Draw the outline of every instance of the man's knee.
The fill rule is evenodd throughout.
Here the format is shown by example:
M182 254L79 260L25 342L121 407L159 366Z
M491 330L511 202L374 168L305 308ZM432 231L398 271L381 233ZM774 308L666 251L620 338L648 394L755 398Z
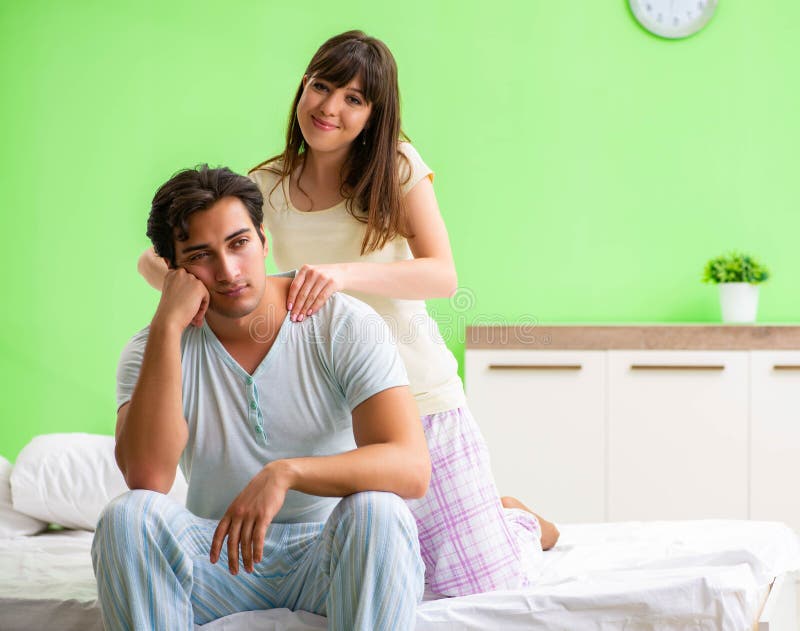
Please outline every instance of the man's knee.
M424 569L420 553L418 533L415 520L405 502L398 496L392 493L370 491L355 494L344 498L337 507L338 514L333 516L337 525L337 532L336 536L339 540L350 539L352 545L362 551L357 557L363 559L372 558L377 564L376 569L402 568L408 574L409 588L413 588L414 576L422 580Z
M158 492L146 490L131 490L111 500L102 511L98 521L96 530L99 534L107 530L116 531L138 525L152 517L160 514L165 509L165 502L172 502L169 498Z
M424 586L424 566L420 555L416 523L405 502L393 493L369 491L355 494L342 499L331 515L328 525L333 528L331 545L324 546L328 556L321 559L325 573L330 571L331 585L327 612L330 628L410 628L408 618L413 619L416 605L422 597ZM397 627L397 615L403 620ZM347 603L349 608L343 608L341 603ZM392 619L385 618L390 611Z
M142 546L150 534L164 531L163 526L171 521L172 511L180 507L172 500L159 492L144 490L133 490L116 497L103 510L98 521L91 551L95 572L102 568L108 568L131 563L133 558L141 554Z
M381 531L392 532L397 531L409 535L413 530L413 536L417 538L416 523L405 501L394 493L375 491L368 491L354 494L343 498L337 506L337 521L351 522L355 525L361 524L367 524L372 528L377 528Z

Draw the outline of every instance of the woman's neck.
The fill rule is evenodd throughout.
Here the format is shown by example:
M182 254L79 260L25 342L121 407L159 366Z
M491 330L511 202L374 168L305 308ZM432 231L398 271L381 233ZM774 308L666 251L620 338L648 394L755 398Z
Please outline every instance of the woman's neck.
M331 189L338 190L341 183L341 171L347 157L347 147L341 151L335 152L316 152L310 149L305 152L302 170L302 180L313 188L322 190Z

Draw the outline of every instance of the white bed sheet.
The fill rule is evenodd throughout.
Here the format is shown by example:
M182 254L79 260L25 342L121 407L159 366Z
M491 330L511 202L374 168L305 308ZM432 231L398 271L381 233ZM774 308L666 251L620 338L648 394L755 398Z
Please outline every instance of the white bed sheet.
M429 593L418 609L417 631L483 631L489 629L624 629L696 630L743 629L751 627L773 576L800 569L800 546L796 533L779 523L715 520L711 521L562 525L562 536L556 549L545 554L539 584L530 590L498 592L460 598L440 599ZM7 631L29 631L35 629L98 631L102 628L89 552L93 533L70 531L0 541L0 629ZM200 631L311 631L325 628L325 618L304 612L281 610L239 613L196 628Z

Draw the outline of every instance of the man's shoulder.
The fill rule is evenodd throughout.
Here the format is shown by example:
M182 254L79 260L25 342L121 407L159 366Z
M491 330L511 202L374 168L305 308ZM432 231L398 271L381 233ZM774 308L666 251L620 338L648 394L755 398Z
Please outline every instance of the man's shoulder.
M320 310L321 313L326 307L332 317L347 317L355 319L361 319L365 317L379 316L370 305L348 294L341 292L335 292Z
M130 348L143 347L146 343L149 336L150 328L149 324L134 334L128 341L125 347L126 349Z
M374 316L381 318L368 304L348 294L341 292L334 292L315 314L319 320L334 322L342 318L357 319ZM277 273L269 275L270 280L274 285L277 295L285 299L288 298L289 288L298 270L291 270L286 272Z
M296 270L291 270L293 271L282 273L270 274L269 277L275 289L277 294L285 300L288 296L289 288L295 276Z
M371 307L363 301L342 292L338 292L333 294L317 313L312 316L312 320L316 319L315 329L318 334L334 343L365 341L381 342L390 341L392 337L384 319Z

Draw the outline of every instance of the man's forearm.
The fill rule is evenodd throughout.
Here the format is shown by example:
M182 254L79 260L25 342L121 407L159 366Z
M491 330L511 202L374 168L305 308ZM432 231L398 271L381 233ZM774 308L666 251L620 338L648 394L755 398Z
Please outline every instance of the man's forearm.
M430 474L430 461L427 452L414 449L401 444L385 443L366 445L345 453L329 456L306 457L275 461L266 467L273 468L277 475L285 475L288 488L317 496L341 497L359 492L372 490L392 492L403 498L421 498L427 490Z
M150 330L139 377L124 420L117 431L116 451L117 461L130 488L146 488L167 493L173 483L177 464L188 437L188 430L182 410L180 342L182 330L178 327L160 324L154 320Z

